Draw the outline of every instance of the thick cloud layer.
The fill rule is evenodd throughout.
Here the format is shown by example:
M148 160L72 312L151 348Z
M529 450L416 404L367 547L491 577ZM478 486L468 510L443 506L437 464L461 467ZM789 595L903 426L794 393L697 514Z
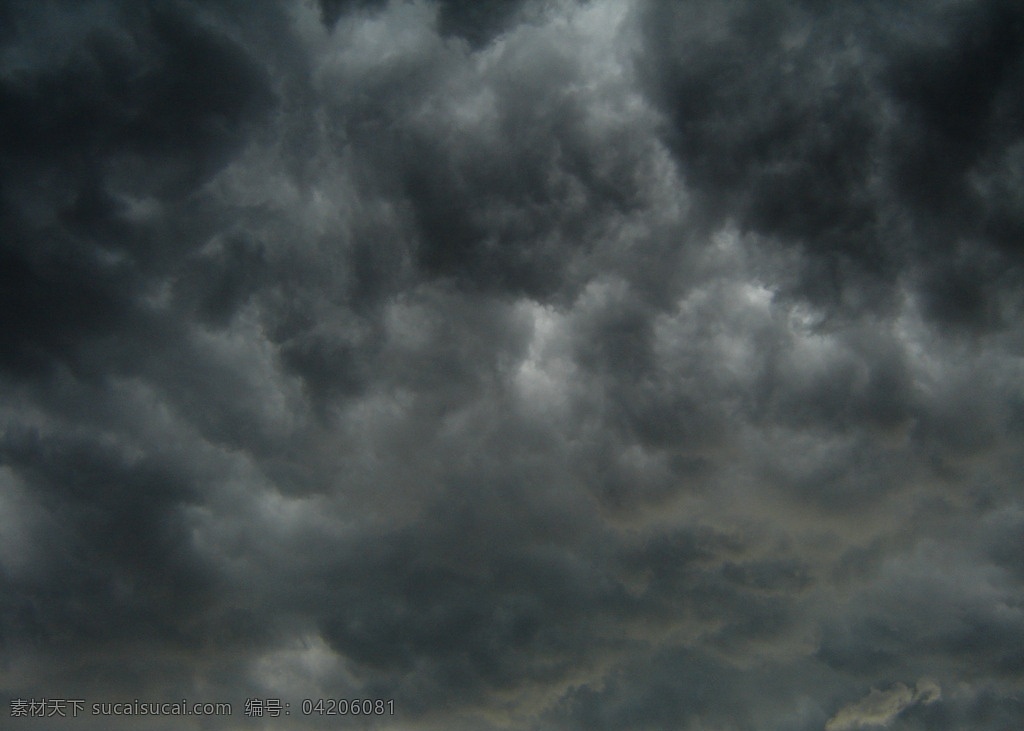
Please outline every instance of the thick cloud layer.
M85 699L78 720L10 718L11 727L109 729L377 728L382 729L630 729L830 731L864 728L1006 730L1024 722L1024 11L1014 1L804 2L487 1L94 2L0 3L0 691L10 717L20 700ZM232 702L228 717L94 717L93 702ZM354 719L302 714L302 699L392 699L394 715ZM244 717L250 698L282 700L291 715Z

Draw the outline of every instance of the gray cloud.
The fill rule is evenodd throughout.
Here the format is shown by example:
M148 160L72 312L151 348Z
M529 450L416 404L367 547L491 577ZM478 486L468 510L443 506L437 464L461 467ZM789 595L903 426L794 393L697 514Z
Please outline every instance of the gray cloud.
M888 726L900 714L916 703L929 704L941 699L941 689L933 681L923 680L918 682L917 689L912 689L901 683L886 691L874 689L865 697L858 701L842 708L825 726L826 731L839 731L876 726Z
M335 728L339 719L301 714L302 698L393 698L395 715L354 722L376 729L848 729L867 727L1000 730L1021 723L1022 461L1021 128L1024 16L1012 2L835 3L693 2L184 2L0 3L0 393L0 687L2 698L233 702L230 718L79 718L81 728ZM243 700L258 696L291 702L289 718L244 719Z

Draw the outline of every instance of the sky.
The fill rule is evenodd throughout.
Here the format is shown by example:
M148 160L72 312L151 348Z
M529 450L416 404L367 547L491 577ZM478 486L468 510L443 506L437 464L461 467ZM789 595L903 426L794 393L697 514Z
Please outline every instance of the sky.
M163 731L374 729L393 731L1007 731L1024 727L1024 6L1012 0L687 0L683 1L199 0L0 2L0 694L4 728ZM222 716L102 716L102 703L232 703ZM316 701L385 700L387 713L362 717L320 715ZM21 702L84 701L79 718L14 716ZM245 700L280 703L281 715L245 716Z

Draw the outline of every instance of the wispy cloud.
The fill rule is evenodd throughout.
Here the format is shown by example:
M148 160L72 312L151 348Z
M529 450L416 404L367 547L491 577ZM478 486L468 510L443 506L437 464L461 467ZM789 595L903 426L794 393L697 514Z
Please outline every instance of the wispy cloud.
M941 700L941 689L934 681L920 680L915 690L899 682L887 691L872 689L869 694L860 700L841 708L825 725L826 731L849 731L853 729L877 726L887 726L903 711L916 704L928 704Z

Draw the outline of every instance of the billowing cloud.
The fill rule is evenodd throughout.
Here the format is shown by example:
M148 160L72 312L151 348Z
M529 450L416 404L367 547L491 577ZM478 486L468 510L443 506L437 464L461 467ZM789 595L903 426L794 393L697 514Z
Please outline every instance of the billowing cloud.
M882 727L1003 731L1024 721L1024 504L1024 317L1024 132L1024 11L1003 0L916 0L912 3L577 0L466 3L442 0L0 2L0 690L6 715L34 698L88 700L80 729L336 728L339 718L303 712L303 699L387 699L387 713L353 722L378 729L711 729L811 731ZM231 702L230 716L93 716L92 702ZM283 715L244 718L245 699L280 699Z
M914 690L899 682L886 692L873 688L867 696L856 702L843 707L825 725L826 731L849 731L853 729L877 726L887 726L902 712L916 703L929 704L941 699L941 689L934 681L922 680Z

